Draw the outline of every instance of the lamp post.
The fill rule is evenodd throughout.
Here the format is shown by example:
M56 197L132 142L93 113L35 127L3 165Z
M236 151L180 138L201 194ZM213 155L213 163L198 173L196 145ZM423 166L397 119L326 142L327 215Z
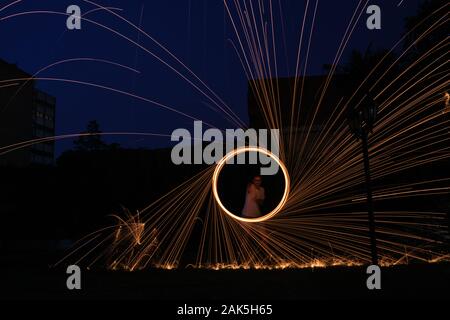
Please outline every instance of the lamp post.
M368 135L371 133L377 118L378 107L370 96L366 95L360 102L357 107L349 106L347 119L350 129L357 139L362 141L362 145L364 162L367 198L368 215L369 223L369 233L371 253L372 263L374 265L378 265L378 260L376 242L376 236L374 215L371 185L370 167L368 147Z

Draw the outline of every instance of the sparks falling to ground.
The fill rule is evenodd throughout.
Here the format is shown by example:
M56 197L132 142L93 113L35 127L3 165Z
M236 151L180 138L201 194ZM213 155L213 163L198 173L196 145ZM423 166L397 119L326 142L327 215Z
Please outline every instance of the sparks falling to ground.
M139 270L153 267L171 269L183 266L195 268L226 269L275 269L361 265L370 262L367 212L363 209L365 202L363 162L359 144L346 126L346 111L349 105L357 102L364 87L368 88L379 107L379 119L370 138L371 170L376 185L374 201L388 201L450 194L450 177L421 181L412 176L405 180L396 180L397 175L450 159L448 127L449 94L445 93L445 109L442 113L443 94L448 88L446 55L448 51L447 38L439 41L413 61L405 62L408 54L426 37L444 27L447 19L441 14L447 10L447 4L437 10L416 26L420 33L416 41L404 48L399 58L391 59L392 53L400 47L408 33L369 70L353 94L338 101L319 133L314 130L330 86L335 79L338 66L354 30L369 2L360 0L348 24L326 79L317 95L315 107L305 120L303 109L305 80L301 76L307 74L318 11L319 1L305 1L294 71L293 96L287 118L280 102L279 73L279 41L282 37L282 27L276 23L275 15L282 15L282 6L275 1L234 1L224 1L224 6L235 35L230 42L242 64L267 126L288 133L280 137L280 160L287 173L288 189L279 211L268 219L254 224L240 220L227 213L214 191L216 166L210 166L135 214L128 212L115 214L117 223L88 235L77 242L71 252L56 264L68 261L90 267L99 265L116 270ZM376 211L376 227L380 264L386 266L407 263L414 260L432 263L450 259L442 239L432 236L446 229L444 212L402 210L394 206L392 210ZM137 31L155 47L141 45L120 32L116 26L108 26L83 16L85 21L128 42L165 66L189 84L212 104L220 115L239 127L246 126L229 105L183 62L149 34L110 8L103 7L91 1L84 2L109 13ZM192 120L199 120L187 112L149 98L119 89L79 80L44 77L39 74L58 64L77 61L105 63L134 72L140 71L115 62L89 58L75 58L57 62L40 70L31 78L0 81L0 86L16 86L29 80L56 81L92 87L146 102ZM196 244L197 252L195 260L184 265L180 263L195 228L201 228L201 235ZM18 13L0 17L0 21L33 14L66 15L60 12L35 11ZM47 140L38 139L0 149L0 155ZM66 139L76 134L43 139ZM164 55L157 55L155 48L163 51ZM109 133L120 135L141 133ZM399 71L396 67L407 64Z

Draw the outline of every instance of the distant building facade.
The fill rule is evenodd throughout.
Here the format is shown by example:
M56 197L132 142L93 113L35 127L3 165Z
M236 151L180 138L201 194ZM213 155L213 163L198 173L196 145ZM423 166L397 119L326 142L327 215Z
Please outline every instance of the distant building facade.
M342 99L343 94L339 87L338 83L345 80L343 75L335 75L334 79L330 82L324 95L322 95L327 76L320 75L295 78L280 78L251 80L248 84L248 104L249 126L251 128L260 129L264 128L279 129L283 140L287 142L291 141L289 137L297 137L296 143L303 144L306 152L314 147L317 139L323 131L326 125L333 117L333 112L336 112L338 104ZM277 113L280 125L268 124L264 110L268 108L267 102L271 104L270 108L277 111L272 114L272 116ZM261 90L255 90L255 85L258 89L264 87L273 92L269 97L261 95ZM297 90L293 89L297 86Z
M12 81L0 83L0 147L4 147L23 142L46 137L51 137L55 135L55 123L56 99L53 97L37 89L34 81L25 82L23 81ZM54 163L54 141L48 141L16 150L0 156L0 165L7 166L24 167L32 165L50 165ZM32 76L17 67L16 65L0 60L0 80L5 80L29 78Z
M280 119L283 126L283 131L295 131L302 130L312 122L312 118L315 114L312 130L320 130L328 119L330 119L330 115L336 108L338 103L343 95L337 85L338 82L344 80L342 75L335 75L334 79L328 85L325 95L321 98L322 92L328 76L318 75L320 76L309 76L302 78L280 78L259 80L250 80L248 87L248 105L249 127L254 128L266 128L267 126L261 104L267 101L267 97L259 97L252 88L260 82L264 82L264 86L270 90L274 91L275 100L269 103L279 106ZM300 105L298 120L291 121L292 115L291 109L293 105L297 107ZM315 115L316 108L320 101L321 106ZM297 86L297 90L293 89Z

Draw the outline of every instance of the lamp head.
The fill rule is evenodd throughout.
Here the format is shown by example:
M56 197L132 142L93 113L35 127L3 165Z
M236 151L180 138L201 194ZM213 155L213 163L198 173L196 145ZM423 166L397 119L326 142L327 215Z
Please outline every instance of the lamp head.
M352 132L356 137L358 139L372 131L374 126L377 119L378 107L374 101L369 95L365 95L361 101L355 106L349 105L347 112L347 119L349 127Z

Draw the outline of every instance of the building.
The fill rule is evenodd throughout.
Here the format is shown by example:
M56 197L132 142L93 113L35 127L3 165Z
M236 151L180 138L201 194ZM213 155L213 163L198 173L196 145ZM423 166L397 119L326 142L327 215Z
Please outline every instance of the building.
M257 80L251 80L248 85L248 104L249 128L260 129L279 129L283 143L288 143L292 141L291 137L297 137L296 143L301 144L305 152L314 148L317 139L321 134L325 126L336 113L338 103L342 100L343 94L339 84L345 81L344 75L335 75L322 98L323 89L327 79L325 75L319 76L309 76L302 78L280 78ZM265 118L264 109L268 110L268 106L262 107L262 101L254 89L255 85L259 88L264 87L275 92L268 97L272 99L270 109L273 110L273 114L277 114L282 125L278 126L268 124ZM293 90L297 84L297 91ZM320 108L317 107L320 101ZM254 82L264 82L263 84ZM294 109L294 118L292 115ZM299 102L301 97L301 105ZM308 139L304 138L308 135Z
M297 87L296 96L294 102L294 90L296 78L284 78L257 80L253 80L249 82L248 91L248 103L249 127L258 129L267 127L261 107L260 99L254 93L255 82L265 81L265 87L270 89L274 87L274 92L279 91L273 95L278 97L274 103L280 108L281 121L284 131L293 131L304 130L305 126L309 126L312 122L312 118L315 114L312 131L320 131L327 120L330 119L330 114L336 109L336 105L343 96L337 84L343 76L337 74L329 85L316 115L315 110L320 100L323 89L327 76L308 76L304 78L297 78ZM291 112L293 103L298 108L300 97L300 88L303 88L303 93L301 101L300 113L297 121L291 121Z
M51 137L55 136L55 115L56 99L53 97L39 90L35 89L33 93L33 108L32 112L33 122L32 126L33 128L33 137L34 139L38 138ZM48 142L33 145L31 151L31 162L35 164L43 164L48 165L53 163L54 159L54 140Z
M0 148L10 146L15 144L40 138L51 137L55 135L55 117L56 99L53 97L37 89L34 81L30 81L26 82L20 79L31 78L31 75L23 71L13 64L0 60L0 81L6 81L0 83ZM54 161L54 141L49 141L37 144L15 150L6 154L0 155L0 165L6 166L23 167L34 165L51 165ZM9 81L14 79L18 81Z

